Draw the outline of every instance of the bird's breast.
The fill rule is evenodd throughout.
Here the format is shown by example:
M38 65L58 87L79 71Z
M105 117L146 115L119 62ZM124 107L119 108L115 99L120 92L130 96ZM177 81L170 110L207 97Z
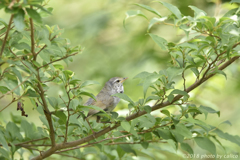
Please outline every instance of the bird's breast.
M112 96L108 98L112 99L108 101L105 102L107 102L106 107L104 110L107 112L109 112L113 111L115 107L116 107L120 100L120 98Z

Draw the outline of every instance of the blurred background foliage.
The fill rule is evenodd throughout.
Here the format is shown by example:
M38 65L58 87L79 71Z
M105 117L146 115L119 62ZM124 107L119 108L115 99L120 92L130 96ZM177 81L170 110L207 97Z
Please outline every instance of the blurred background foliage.
M152 72L167 68L170 64L171 58L167 52L160 49L147 34L148 21L142 17L128 18L124 29L123 22L126 11L141 9L132 4L139 3L148 5L156 9L163 15L168 15L170 12L159 3L155 3L147 0L98 0L94 1L64 0L53 0L49 2L48 6L54 8L53 15L44 19L44 23L51 25L57 24L59 27L64 29L63 37L67 38L71 41L72 45L76 45L80 44L85 48L83 53L74 57L73 63L67 64L63 64L69 69L75 72L75 76L83 81L88 80L97 80L100 84L88 88L91 93L97 94L105 82L112 77L118 76L130 78L125 84L125 93L135 101L143 97L142 87L137 85L138 79L132 79L135 75L143 71ZM211 79L191 93L191 101L197 104L211 107L221 111L221 115L219 118L215 113L207 118L206 122L217 127L222 122L228 120L231 122L232 126L225 124L220 125L219 128L233 135L239 135L240 131L240 97L240 66L238 61L225 70L228 76L226 81L224 76L218 75ZM187 6L193 5L205 11L212 16L220 17L228 10L236 6L226 3L230 1L212 0L164 0L177 6L184 15L193 15L193 11ZM178 42L184 34L172 26L160 24L153 27L150 31L170 41ZM182 159L176 154L170 154L168 151L158 152L158 148L150 148L142 153L149 155L149 159L159 158L166 159ZM16 103L4 110L5 111L0 113L0 120L6 122L11 119L11 114L16 116L20 114L16 109ZM30 102L25 101L25 109L29 117L27 119L39 125L42 123L36 118L37 114ZM235 144L221 140L228 153L236 152L240 151L240 148ZM61 87L52 85L49 94L52 96L58 96L61 92ZM115 110L119 112L128 107L122 100ZM206 152L198 148L196 144L192 144L196 153L204 153ZM175 106L167 108L172 113L177 112L179 108ZM9 17L1 11L0 16L7 21ZM224 154L224 150L218 145L217 149L218 153ZM188 86L192 83L191 79L192 75L187 76ZM2 101L3 105L8 103L9 99L6 98ZM147 12L143 12L149 17L154 16ZM180 80L178 86L183 85ZM161 114L158 110L156 114ZM162 144L157 146L162 148ZM89 155L89 159L94 158ZM204 116L200 117L204 120ZM163 144L165 148L167 144Z

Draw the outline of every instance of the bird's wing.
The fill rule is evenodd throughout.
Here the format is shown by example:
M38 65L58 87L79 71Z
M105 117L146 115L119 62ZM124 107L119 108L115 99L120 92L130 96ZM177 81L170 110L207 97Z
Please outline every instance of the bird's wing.
M105 104L101 101L93 101L93 103L89 105L93 105L98 107L104 110L105 108L106 110L106 104ZM99 112L98 110L90 109L88 115L89 116Z
M90 98L88 100L84 105L85 106L92 105L93 103L94 101L95 103L94 99Z

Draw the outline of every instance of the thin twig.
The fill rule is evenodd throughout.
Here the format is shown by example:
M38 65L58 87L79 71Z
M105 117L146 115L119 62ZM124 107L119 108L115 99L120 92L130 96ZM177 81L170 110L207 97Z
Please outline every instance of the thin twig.
M65 89L67 93L68 99L68 104L66 104L67 110L67 115L68 113L66 124L66 128L65 132L64 143L68 142L67 141L68 133L68 129L70 117L71 115L70 116L69 106L72 99L70 98L70 94L69 94L71 90L70 88L67 92L67 85L65 85ZM69 79L68 82L69 84Z
M36 54L36 56L44 49L48 46L45 44ZM49 40L51 41L57 37L57 35L54 36L54 37Z
M34 26L32 18L29 18L30 22L31 36L31 51L33 56L33 60L36 61L37 56L35 52L35 48L34 35ZM31 9L34 7L30 6Z
M20 100L23 96L24 94L21 95L21 96L16 99L17 98L13 98L11 102L6 106L0 110L0 112L1 112L8 107L13 103L16 101Z
M32 74L31 73L29 77L28 77L23 81L19 84L18 85L18 86L17 86L13 89L10 91L9 91L0 97L0 99L7 95L11 93L18 88L19 88L19 86L20 86L30 78Z
M38 69L42 68L49 65L50 64L54 63L58 61L60 61L67 58L75 55L79 53L80 52L76 52L74 53L69 55L65 55L65 56L59 59L57 59L48 63L44 65L39 67Z
M7 40L11 25L14 15L12 14L10 18L8 27L3 41L2 46L0 53L0 59L2 56L2 54L5 48L5 45Z

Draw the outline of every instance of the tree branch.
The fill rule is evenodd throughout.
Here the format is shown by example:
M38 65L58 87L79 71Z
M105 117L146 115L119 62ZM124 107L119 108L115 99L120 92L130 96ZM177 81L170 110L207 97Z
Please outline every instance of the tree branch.
M8 27L3 41L2 46L0 53L0 59L2 56L2 54L5 48L5 46L8 36L11 26L11 25L14 15L12 14L10 18Z
M67 93L68 99L68 104L67 104L64 102L67 108L67 112L68 114L66 124L66 128L65 132L64 143L68 142L67 141L68 131L69 122L70 118L71 114L70 116L69 106L72 99L70 97L70 93L69 95L70 89L67 91L67 85L65 85L65 89Z
M51 115L49 110L48 107L46 99L44 95L44 91L42 86L41 83L41 79L39 73L39 69L37 70L38 74L37 76L38 82L38 86L37 84L39 91L40 89L39 93L42 100L44 109L44 113L47 119L49 125L50 131L50 137L52 145L52 148L54 148L56 144L55 141L55 135L53 126L52 121Z

